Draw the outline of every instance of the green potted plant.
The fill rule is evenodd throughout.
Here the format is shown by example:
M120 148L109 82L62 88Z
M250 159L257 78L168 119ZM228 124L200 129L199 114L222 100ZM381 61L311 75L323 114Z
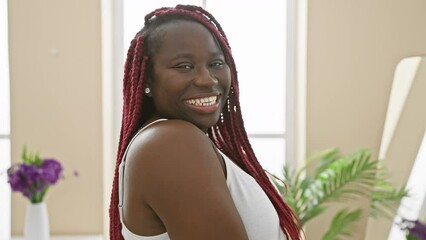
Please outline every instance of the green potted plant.
M384 217L390 219L392 219L401 199L409 194L405 187L397 188L391 185L387 179L388 174L381 164L380 160L372 160L370 151L366 149L360 149L351 154L343 155L336 149L332 149L322 152L317 156L307 161L306 165L296 171L286 166L283 169L284 179L285 185L274 177L271 178L285 200L295 212L300 219L302 226L311 220L325 212L331 202L340 202L348 199L371 198L371 205L369 209L369 215L376 218ZM353 225L361 218L362 213L362 209L352 209L348 207L343 207L336 214L332 220L328 230L322 238L324 240L335 240L352 234Z

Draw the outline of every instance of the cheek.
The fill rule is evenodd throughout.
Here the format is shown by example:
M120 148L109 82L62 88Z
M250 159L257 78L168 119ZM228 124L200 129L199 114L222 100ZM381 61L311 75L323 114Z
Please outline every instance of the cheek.
M164 105L164 104L172 106L177 100L179 100L182 93L186 87L184 81L176 76L170 74L166 74L167 72L159 76L155 79L153 79L153 86L155 87L153 97L158 104Z
M174 85L173 76L169 76L171 75L166 72L168 71L163 71L163 72L155 74L153 79L152 84L155 89L156 94L159 95L169 95L166 93L174 92L176 87Z
M222 85L226 90L228 93L231 85L232 80L230 68L229 67L225 67L227 68L223 71L221 79L224 79L221 82Z

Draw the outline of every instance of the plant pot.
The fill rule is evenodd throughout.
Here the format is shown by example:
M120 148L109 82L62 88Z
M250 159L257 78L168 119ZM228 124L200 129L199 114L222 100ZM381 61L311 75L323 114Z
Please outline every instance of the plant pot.
M27 205L25 221L24 232L24 240L50 240L48 215L47 208L45 201L40 203L30 203Z

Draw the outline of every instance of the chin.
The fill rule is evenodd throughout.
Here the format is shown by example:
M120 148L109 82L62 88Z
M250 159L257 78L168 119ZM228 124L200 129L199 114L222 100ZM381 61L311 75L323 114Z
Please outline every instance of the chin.
M199 118L195 120L189 122L191 122L199 128L205 132L207 132L208 129L216 124L219 119L219 116L221 115L218 115L214 117Z

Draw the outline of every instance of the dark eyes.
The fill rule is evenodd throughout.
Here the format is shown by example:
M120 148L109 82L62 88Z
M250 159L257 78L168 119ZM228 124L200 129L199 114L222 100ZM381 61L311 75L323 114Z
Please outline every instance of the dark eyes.
M218 68L222 68L224 65L224 61L220 60L216 61L215 60L212 64L211 62L211 67Z
M185 70L193 69L194 68L192 64L186 63L179 63L181 64L177 64L174 68Z
M182 62L184 63L180 63L174 66L173 68L181 70L189 70L194 69L194 65L190 63L186 62ZM222 60L216 60L212 62L211 62L209 66L212 68L219 69L223 68L223 67L225 64L226 63Z

